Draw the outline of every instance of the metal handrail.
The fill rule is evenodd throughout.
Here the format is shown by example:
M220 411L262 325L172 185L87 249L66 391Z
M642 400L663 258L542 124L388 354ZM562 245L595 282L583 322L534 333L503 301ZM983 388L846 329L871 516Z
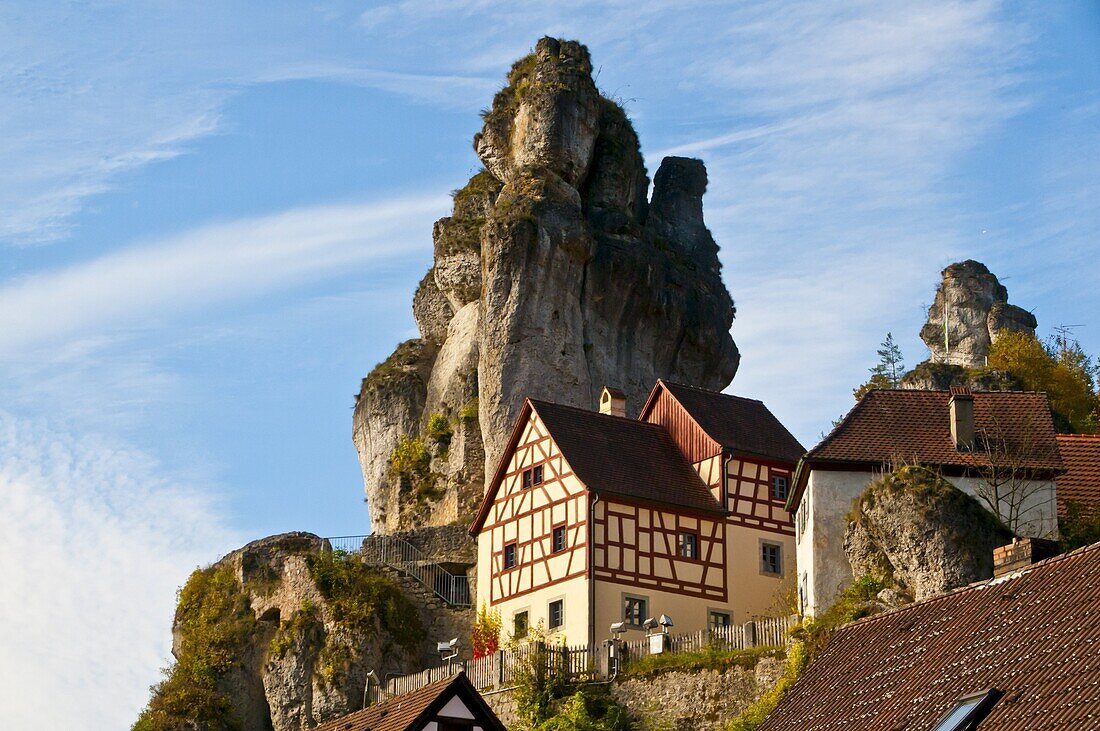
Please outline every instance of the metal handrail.
M338 536L327 539L334 550L360 554L366 562L384 565L413 578L451 606L468 607L472 605L468 577L451 573L438 564L438 560L426 554L413 544L397 536L372 534L360 536Z

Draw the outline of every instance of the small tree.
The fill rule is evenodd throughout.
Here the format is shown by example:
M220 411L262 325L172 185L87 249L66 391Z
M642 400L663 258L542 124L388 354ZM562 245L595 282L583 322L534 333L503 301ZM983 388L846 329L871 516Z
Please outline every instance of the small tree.
M976 491L978 496L1014 535L1020 535L1022 530L1032 527L1035 520L1053 520L1054 514L1041 514L1042 506L1037 503L1037 498L1050 490L1050 477L1046 470L1055 456L1056 444L1040 442L1035 435L1043 430L1027 422L1011 430L994 418L991 424L981 430L977 436L975 451L984 456L983 465L978 469L982 479ZM1037 509L1041 515L1033 515Z
M888 331L886 338L881 344L877 352L880 361L870 370L871 378L852 392L856 399L860 400L867 392L875 388L887 389L898 388L905 373L903 356L892 336Z
M500 647L501 618L498 610L491 610L483 602L478 611L473 629L472 637L473 657L476 659L496 653Z
M1016 378L1026 390L1045 392L1048 396L1057 429L1062 432L1096 432L1098 428L1098 402L1094 377L1096 365L1076 341L1065 337L1043 343L1029 333L1021 332L1001 333L989 349L988 368L1007 371Z

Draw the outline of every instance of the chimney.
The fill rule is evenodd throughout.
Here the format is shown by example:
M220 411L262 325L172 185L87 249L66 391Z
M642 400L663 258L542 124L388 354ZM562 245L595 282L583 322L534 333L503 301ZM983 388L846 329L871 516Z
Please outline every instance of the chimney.
M995 548L993 552L993 572L996 577L1021 569L1048 558L1061 554L1059 545L1056 541L1034 538L1014 538L1012 543Z
M626 417L625 409L626 397L624 393L616 388L605 386L602 391L599 403L599 413L620 417Z
M974 399L969 389L964 387L952 387L949 406L951 437L958 451L969 452L973 450L975 445L974 404Z

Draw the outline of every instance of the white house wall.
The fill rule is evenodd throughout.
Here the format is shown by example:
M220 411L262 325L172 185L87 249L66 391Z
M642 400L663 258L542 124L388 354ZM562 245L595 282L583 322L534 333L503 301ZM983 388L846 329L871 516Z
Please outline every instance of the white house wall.
M847 517L855 501L877 475L869 471L845 471L811 470L800 505L804 515L796 515L796 529L798 578L804 613L812 616L828 608L840 593L855 580L844 547ZM1052 481L1035 482L1029 489L1034 492L1027 502L1019 532L1025 536L1042 537L1056 535L1057 519L1055 487ZM986 483L979 478L959 476L945 478L962 491L977 499L982 506L988 508L978 494Z

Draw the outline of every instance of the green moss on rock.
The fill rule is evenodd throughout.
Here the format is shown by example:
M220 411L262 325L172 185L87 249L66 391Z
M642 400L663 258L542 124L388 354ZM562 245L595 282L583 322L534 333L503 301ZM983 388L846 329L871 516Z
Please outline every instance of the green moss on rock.
M180 592L176 614L176 626L179 636L175 662L165 670L165 678L152 688L151 700L133 727L133 731L172 731L197 725L210 729L235 729L240 727L239 721L232 717L230 700L218 690L218 680L236 664L246 645L251 641L256 623L248 598L229 566L219 566L195 571Z
M340 551L327 551L308 557L309 570L316 585L328 604L335 622L348 630L373 634L378 629L384 630L398 646L410 652L414 651L425 638L425 631L420 621L416 606L402 593L397 583L375 568L365 564L357 554L350 554Z

